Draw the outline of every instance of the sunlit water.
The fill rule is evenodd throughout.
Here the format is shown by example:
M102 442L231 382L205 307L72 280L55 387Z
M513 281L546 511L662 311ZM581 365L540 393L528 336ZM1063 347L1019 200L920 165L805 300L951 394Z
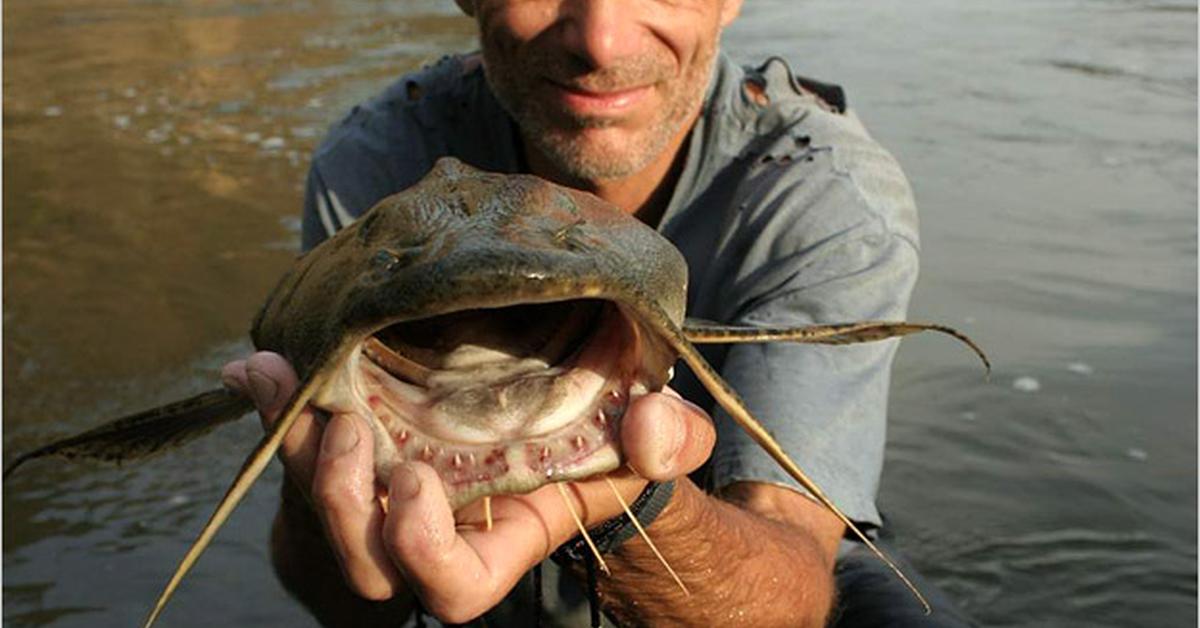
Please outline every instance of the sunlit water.
M870 2L754 0L726 37L726 49L743 62L784 55L800 73L845 85L853 106L879 139L898 156L914 183L923 220L923 273L912 316L959 326L988 348L997 367L989 382L959 347L935 337L906 340L896 371L882 504L906 554L986 626L1193 626L1196 620L1196 6L1180 2L1076 0L923 0ZM254 310L294 254L301 181L308 153L329 122L398 73L472 44L472 27L448 1L9 0L4 3L4 454L215 384L218 366L247 350L244 334ZM54 462L39 463L4 485L4 625L130 625L138 622L259 432L249 420L172 455L123 470ZM267 562L265 541L280 474L273 468L208 551L167 612L170 626L313 624L277 585Z

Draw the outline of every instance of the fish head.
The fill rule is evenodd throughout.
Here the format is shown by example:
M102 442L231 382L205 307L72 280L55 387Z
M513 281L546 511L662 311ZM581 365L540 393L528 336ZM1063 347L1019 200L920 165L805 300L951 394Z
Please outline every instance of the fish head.
M456 507L485 495L528 492L550 482L578 479L616 468L622 462L616 435L623 412L632 398L664 387L677 356L663 335L679 332L686 300L686 265L680 253L654 230L595 196L529 176L488 174L446 157L417 185L383 200L356 221L302 257L275 289L255 322L252 334L257 348L279 352L291 361L302 379L319 375L324 383L310 402L329 415L345 413L367 418L375 434L377 475L384 482L396 464L415 459L438 470Z

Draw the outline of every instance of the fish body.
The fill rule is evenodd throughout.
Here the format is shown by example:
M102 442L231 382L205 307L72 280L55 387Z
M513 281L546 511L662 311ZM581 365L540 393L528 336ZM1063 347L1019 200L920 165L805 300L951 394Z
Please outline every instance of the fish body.
M383 485L397 464L414 459L437 469L455 509L488 495L528 492L546 484L584 478L616 469L623 462L616 435L625 408L632 399L667 385L673 365L682 358L723 408L796 480L873 550L875 546L800 469L697 350L695 344L781 341L832 344L865 342L930 330L950 334L970 346L987 366L987 358L967 337L945 326L902 322L857 322L771 330L686 320L687 268L682 255L659 233L597 197L531 176L486 173L445 157L415 186L381 201L353 223L298 259L276 286L252 324L251 337L257 349L278 352L290 361L302 382L297 393L253 452L171 579L146 623L153 623L177 585L270 460L301 411L311 403L326 417L346 413L369 421L375 434L377 476ZM49 455L125 460L164 450L251 410L249 402L227 391L213 391L125 418L16 458L5 475L27 460ZM902 580L904 574L876 550Z

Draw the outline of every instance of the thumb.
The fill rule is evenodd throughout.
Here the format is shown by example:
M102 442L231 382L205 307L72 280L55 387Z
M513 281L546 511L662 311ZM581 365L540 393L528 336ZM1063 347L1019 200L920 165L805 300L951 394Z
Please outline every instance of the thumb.
M622 422L620 437L623 451L629 463L640 476L656 481L665 481L685 475L700 467L710 457L715 441L715 430L707 413L697 406L683 399L660 393L651 393L632 402Z

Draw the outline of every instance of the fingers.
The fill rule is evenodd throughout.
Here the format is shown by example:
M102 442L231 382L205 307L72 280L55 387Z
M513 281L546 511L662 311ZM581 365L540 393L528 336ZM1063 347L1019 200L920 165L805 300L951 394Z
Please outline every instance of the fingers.
M629 463L638 474L650 480L665 481L685 475L700 467L709 457L715 442L715 431L708 414L694 404L670 394L654 393L633 400L623 419L620 436L623 451Z
M334 416L323 429L311 407L306 407L282 442L280 455L292 480L307 494L323 525L348 585L360 596L374 600L390 599L400 587L400 576L388 557L381 535L384 516L376 499L373 436L365 423L349 416ZM270 429L298 388L299 382L290 364L279 354L259 351L245 360L233 361L222 369L222 378L228 387L247 394L258 407L265 429Z
M486 594L491 588L491 575L478 556L459 536L455 529L454 517L437 473L426 464L400 464L393 474L389 489L389 514L385 523L384 535L397 565L405 575L407 581L419 591L426 608L436 616L452 623L463 623L473 618L474 605L464 608L462 594L472 589L477 593L476 598L491 597Z
M277 415L295 390L297 383L297 378L291 366L281 355L270 352L258 352L245 359L231 361L222 368L221 377L226 387L249 396L255 403L261 413L265 415Z
M522 498L507 498L497 505L496 517L492 531L471 527L458 530L441 481L433 469L422 463L400 464L391 478L388 513L383 533L392 557L408 583L418 590L427 610L444 621L465 624L499 602L524 574L550 551L545 528L538 524L537 507L522 503ZM560 533L563 541L567 537L565 531Z
M228 388L245 394L253 400L259 411L264 429L269 430L297 390L299 383L293 368L281 355L270 352L258 352L246 359L231 362L222 369L222 380ZM279 454L291 478L307 493L313 481L322 430L311 407L306 407L284 439Z
M460 623L475 618L499 602L523 574L574 532L573 523L554 487L493 501L495 524L491 531L468 525L458 529L441 480L429 465L403 462L392 476L386 513L378 504L374 462L374 441L370 425L354 416L335 416L322 428L308 407L284 440L280 455L296 485L308 491L348 585L360 596L374 600L388 599L405 587L415 588L429 611L445 621ZM679 477L701 466L711 452L716 435L706 412L666 391L634 399L623 418L620 436L624 453L636 475L626 469L610 474L627 500L637 496L647 479L662 481ZM300 385L291 366L278 354L261 352L226 366L221 373L226 385L253 398L268 430ZM589 525L620 512L608 485L598 480L573 484L569 495Z
M376 490L372 432L364 422L350 415L336 415L326 425L317 457L312 486L313 502L337 557L346 581L357 594L370 600L387 600L396 593L401 583L400 577L389 558L381 536L384 515L376 498Z

